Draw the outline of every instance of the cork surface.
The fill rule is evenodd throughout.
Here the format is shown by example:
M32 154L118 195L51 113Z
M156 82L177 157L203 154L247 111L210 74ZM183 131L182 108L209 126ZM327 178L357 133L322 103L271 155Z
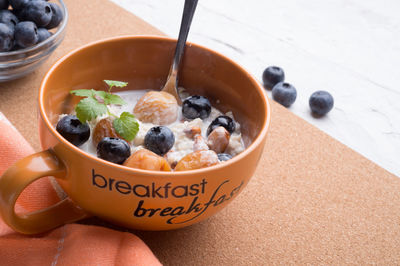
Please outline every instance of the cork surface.
M162 232L134 232L146 242L164 265L255 265L278 264L373 264L388 265L400 264L400 179L333 139L279 105L272 102L272 122L263 157L254 176L242 193L226 208L206 221L190 227L174 231ZM37 96L40 83L45 73L52 63L68 51L94 40L124 34L163 34L132 15L106 0L82 1L66 0L71 15L65 40L46 63L26 78L0 85L0 109L35 148L39 151L39 141L37 133ZM85 223L106 224L96 219L88 219Z

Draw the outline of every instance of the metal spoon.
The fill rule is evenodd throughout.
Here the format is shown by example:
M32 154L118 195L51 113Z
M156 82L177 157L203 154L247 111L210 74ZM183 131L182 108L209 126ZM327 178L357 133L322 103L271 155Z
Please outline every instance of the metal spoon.
M186 42L189 31L194 13L198 2L198 0L185 0L184 7L180 29L179 35L172 64L167 80L162 90L162 91L167 92L173 95L176 99L178 104L182 106L182 102L178 94L177 89L177 76L182 56L183 55Z

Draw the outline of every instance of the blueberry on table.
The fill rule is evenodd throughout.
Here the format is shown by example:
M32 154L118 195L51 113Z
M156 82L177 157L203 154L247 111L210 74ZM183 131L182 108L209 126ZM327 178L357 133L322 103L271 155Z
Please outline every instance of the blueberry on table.
M266 68L263 73L262 76L263 83L265 88L270 89L271 89L277 84L284 81L285 77L285 75L283 69L279 67L275 66L271 66L267 68Z
M16 44L17 45L23 48L26 48L32 46L38 42L38 30L34 22L28 21L24 21L18 23L15 28L14 36Z
M53 34L50 32L45 28L38 28L38 43L39 43L45 40L51 36Z
M220 153L218 154L217 154L219 161L226 161L232 159L232 156L226 153Z
M194 119L199 118L204 119L208 117L210 115L211 111L211 104L209 100L206 97L202 96L195 95L187 98L183 101L182 108L182 113L185 118L190 119Z
M207 130L207 136L216 128L220 126L224 127L227 131L231 134L235 131L236 127L235 123L232 118L222 115L220 116L219 116L215 119L212 121Z
M118 164L122 164L131 154L131 152L129 144L124 140L119 138L115 138L105 137L98 143L97 148L97 156L102 159Z
M144 141L144 146L149 150L157 154L162 156L168 152L173 146L175 142L175 137L173 133L168 127L164 126L155 126L157 127L153 127L146 133Z
M332 96L329 92L325 91L316 91L310 96L309 103L310 108L313 113L319 116L322 116L326 114L332 109L334 104L334 100Z
M288 83L286 83L280 82L273 87L272 92L272 96L275 101L286 107L288 107L292 105L295 101L297 96L297 92L295 88L295 87Z
M14 29L14 28L17 24L19 21L18 19L11 11L7 10L0 10L0 23L3 23Z
M50 4L45 1L41 0L36 0L38 1L31 1L26 4L21 11L19 15L21 20L26 20L34 22L38 27L43 27L47 26L50 22L52 18L52 10Z
M31 0L9 0L9 4L12 6L13 10L19 10L26 6L26 4Z
M46 26L47 29L51 29L56 27L59 25L63 18L63 13L59 5L58 5L54 3L49 3L50 6L52 11L52 16L50 22Z
M0 0L0 9L7 9L9 5L9 1L7 0Z
M90 128L87 123L82 124L76 116L72 115L67 115L60 119L57 124L56 129L65 139L76 146L80 146L88 140L90 136Z
M12 28L3 23L0 23L0 52L5 52L10 51L13 47L14 43L13 38L14 33Z

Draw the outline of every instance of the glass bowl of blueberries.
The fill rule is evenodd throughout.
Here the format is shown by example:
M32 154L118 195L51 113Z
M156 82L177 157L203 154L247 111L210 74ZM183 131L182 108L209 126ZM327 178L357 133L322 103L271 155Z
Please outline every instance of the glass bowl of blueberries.
M68 14L66 6L62 0L0 0L0 82L8 81L20 78L32 72L45 61L64 39L66 26L68 19Z

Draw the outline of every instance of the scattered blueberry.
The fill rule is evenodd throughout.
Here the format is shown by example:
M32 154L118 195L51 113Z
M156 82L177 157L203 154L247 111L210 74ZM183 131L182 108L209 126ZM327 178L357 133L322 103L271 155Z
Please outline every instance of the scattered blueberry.
M13 7L14 10L19 10L26 6L26 4L31 0L9 0L9 4Z
M59 25L63 18L63 13L59 5L58 5L54 3L49 3L50 6L52 11L52 16L50 21L49 24L47 24L46 28L49 29L51 29L56 27Z
M168 127L164 126L157 126L152 128L147 132L147 133L144 140L144 144L145 148L146 148L161 156L165 154L171 149L175 142L175 137L173 133Z
M6 9L7 9L9 5L9 1L7 0L0 0L0 9L3 9L1 10Z
M124 140L119 138L115 138L105 137L98 143L97 148L97 156L102 159L118 164L122 164L131 154L131 152L129 144Z
M270 66L264 70L262 77L264 85L264 87L268 89L272 89L277 83L282 82L284 81L285 77L285 75L283 69L279 67L275 66Z
M220 126L224 127L227 131L231 134L235 131L236 127L235 123L232 118L223 115L218 117L212 121L207 130L207 136L216 128Z
M207 118L210 114L211 110L211 106L210 102L206 97L202 96L195 95L189 97L184 100L182 107L182 113L185 118L190 119L194 119L199 118L203 119Z
M287 83L280 82L273 87L272 92L272 96L275 101L286 107L288 107L292 105L295 101L297 96L297 92L295 88L291 84Z
M313 113L319 116L322 116L326 114L332 109L334 104L334 100L332 96L329 92L325 91L315 91L310 97L309 101L309 105Z
M36 0L38 1L31 1L26 4L23 8L20 14L20 19L23 20L28 20L33 22L39 27L44 27L49 24L52 18L52 10L50 4L45 1L41 0Z
M72 115L68 115L59 120L57 124L56 129L65 139L76 146L79 146L86 142L89 138L90 134L90 129L87 123L83 124L82 124L76 116Z
M28 21L24 21L19 23L18 23L15 28L14 39L15 37L16 45L17 45L24 48L31 46L37 43L38 41L38 30L34 22Z
M12 28L11 28L7 25L3 23L0 23L0 52L4 52L9 51L13 48L14 43L13 39L14 33Z
M220 153L216 156L218 156L219 161L226 161L232 159L232 156L228 154L224 153Z
M45 28L38 28L38 43L39 43L45 40L51 36L53 34L50 32Z
M7 25L13 29L17 24L19 21L18 19L11 11L7 10L0 10L0 23L3 23Z

